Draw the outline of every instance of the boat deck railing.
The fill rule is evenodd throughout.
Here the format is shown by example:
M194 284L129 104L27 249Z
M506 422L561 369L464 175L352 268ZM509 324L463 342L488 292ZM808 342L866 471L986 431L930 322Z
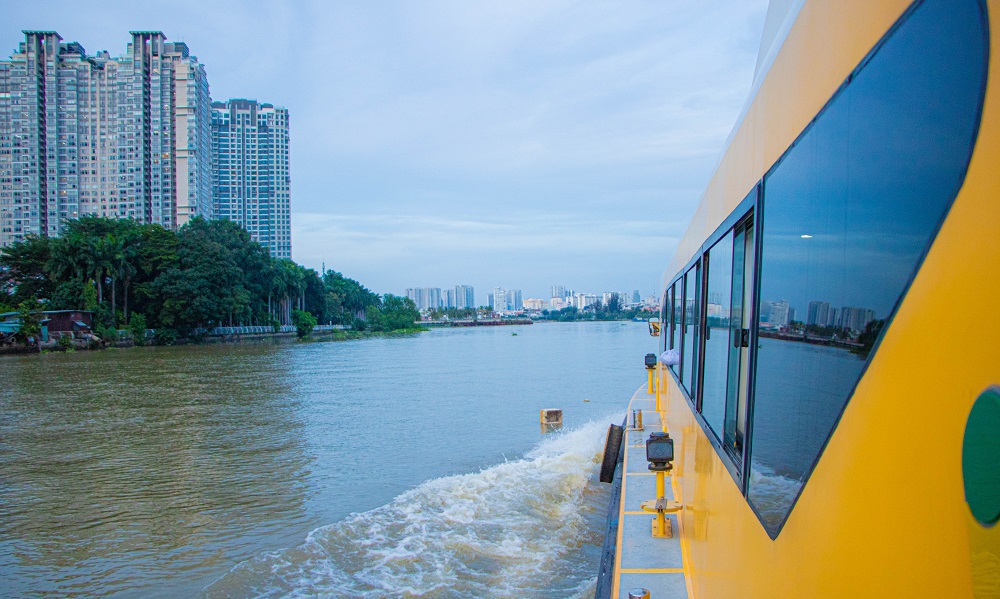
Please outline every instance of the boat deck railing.
M598 583L597 599L627 599L633 590L646 589L649 593L649 599L686 598L690 596L690 578L686 569L686 554L683 523L675 512L666 514L673 534L668 538L653 536L656 515L642 509L643 502L657 499L656 474L648 469L645 442L650 432L663 431L675 434L664 426L666 399L661 397L661 411L657 411L657 393L649 393L650 387L644 386L635 392L629 403L626 429L622 440L621 459L616 473L609 517L609 535L615 535L605 545L605 562L612 561L613 567L603 563ZM682 501L680 488L674 477L667 475L665 487L665 502ZM642 430L634 429L632 413L642 409ZM661 386L660 376L654 385L665 396L665 385Z

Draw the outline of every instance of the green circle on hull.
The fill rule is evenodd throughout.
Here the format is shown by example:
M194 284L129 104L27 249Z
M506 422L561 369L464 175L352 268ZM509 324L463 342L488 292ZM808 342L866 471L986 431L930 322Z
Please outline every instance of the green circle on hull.
M962 463L965 497L973 515L977 521L985 526L993 526L1000 518L1000 387L991 387L983 392L977 399L970 412L966 425L963 444Z

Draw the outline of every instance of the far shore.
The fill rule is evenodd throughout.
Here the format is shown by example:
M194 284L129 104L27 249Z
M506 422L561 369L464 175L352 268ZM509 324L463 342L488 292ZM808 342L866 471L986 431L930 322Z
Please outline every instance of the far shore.
M73 349L67 349L59 346L55 340L44 343L39 346L7 345L0 347L0 356L9 355L41 355L82 351L98 351L106 349L123 349L135 347L162 347L176 345L250 344L312 342L347 341L383 337L397 337L411 335L429 330L425 326L389 331L319 330L313 331L300 340L295 332L279 332L244 334L205 335L198 337L180 338L170 344L160 345L149 343L139 346L130 339L95 344L84 340L74 340Z

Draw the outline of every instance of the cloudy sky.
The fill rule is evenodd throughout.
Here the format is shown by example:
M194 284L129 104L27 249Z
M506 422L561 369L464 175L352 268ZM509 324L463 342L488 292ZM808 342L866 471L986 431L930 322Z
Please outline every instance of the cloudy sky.
M322 261L380 292L402 293L407 287L474 285L481 305L494 286L523 289L524 297L548 297L549 285L560 284L579 291L640 290L645 295L658 291L662 272L687 224L749 90L766 9L766 0L679 1L466 0L394 1L184 1L111 4L98 9L75 2L1 0L0 52L6 57L23 38L22 29L51 29L88 49L123 53L132 29L162 30L171 41L185 41L207 69L213 99L252 98L288 107L292 124L292 227L294 260L319 270Z

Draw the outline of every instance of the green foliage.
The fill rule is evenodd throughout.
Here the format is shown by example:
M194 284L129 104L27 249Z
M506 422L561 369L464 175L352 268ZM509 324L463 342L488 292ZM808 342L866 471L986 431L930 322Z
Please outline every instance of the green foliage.
M96 288L92 281L87 281L83 286L80 296L84 310L91 311L96 311L98 306L98 302Z
M130 220L86 217L67 222L61 238L29 237L0 251L0 304L17 305L26 300L41 302L49 309L84 309L94 312L94 328L108 338L110 330L132 324L131 314L141 314L151 329L173 329L172 334L192 337L197 330L221 326L270 325L276 328L293 323L295 310L310 313L318 323L351 323L364 318L368 308L379 308L377 326L389 331L411 322L411 313L397 308L382 309L382 299L355 280L333 270L320 274L288 260L275 260L236 223L225 220L209 221L196 217L175 233L156 225L142 225Z
M354 318L352 322L351 327L354 331L363 331L367 329L367 324L365 320L361 318Z
M475 319L477 316L477 310L474 308L438 308L429 310L429 315L431 319L442 319L446 317L451 320L464 319Z
M280 322L276 319L272 319L271 324L273 333L277 333L281 331L281 326Z
M328 321L332 323L352 323L366 313L367 309L372 306L378 306L380 302L379 296L366 288L355 280L345 277L340 273L329 269L323 276L323 282L326 290L325 307L328 313Z
M128 324L128 329L134 344L140 346L145 345L146 341L146 332L147 324L145 316L141 313L133 313Z
M603 310L604 311L611 314L615 314L621 312L623 305L622 299L619 293L613 292Z
M11 305L18 305L27 300L36 301L49 298L54 290L55 282L47 269L51 254L52 244L49 238L29 235L22 241L16 242L0 251L0 288L10 296L5 302Z
M178 337L178 333L174 329L168 328L157 328L154 332L153 340L155 345L164 346L173 345L176 341Z
M317 320L313 315L308 312L300 310L292 310L292 320L296 328L298 338L301 339L309 335L317 324Z
M58 310L77 309L84 304L84 298L85 289L91 286L78 279L73 279L59 283L48 302L47 309L52 310Z
M372 331L389 331L414 328L415 322L420 319L420 315L414 302L409 298L397 296L390 294L385 294L382 299L381 306L370 306L367 311L367 320Z
M574 306L571 306L564 308L557 311L549 312L547 319L557 321L571 321L580 320L581 312Z
M858 337L858 342L862 345L856 352L865 357L871 352L886 321L883 319L876 319L867 323L864 330Z
M57 344L57 348L63 351L75 351L75 345L72 337L68 335L63 335L58 338Z
M95 331L99 328L103 329L106 328L114 328L114 319L109 306L105 304L100 304L94 312L93 320L95 329Z
M96 335L106 342L113 343L117 342L119 338L118 330L115 327L98 324L95 327L94 331Z
M637 317L646 318L659 315L657 312L641 307L611 311L606 307L598 309L591 309L579 310L574 305L558 310L543 310L540 315L542 320L561 321L561 322L578 321L602 320L606 321L627 320ZM710 319L709 324L717 327L721 321ZM728 320L724 320L724 325L728 327ZM609 306L613 307L613 303L609 302Z
M26 345L36 344L40 343L41 329L41 322L38 314L42 307L39 303L31 299L28 299L21 302L18 307L20 325L20 329L15 336L17 340Z

